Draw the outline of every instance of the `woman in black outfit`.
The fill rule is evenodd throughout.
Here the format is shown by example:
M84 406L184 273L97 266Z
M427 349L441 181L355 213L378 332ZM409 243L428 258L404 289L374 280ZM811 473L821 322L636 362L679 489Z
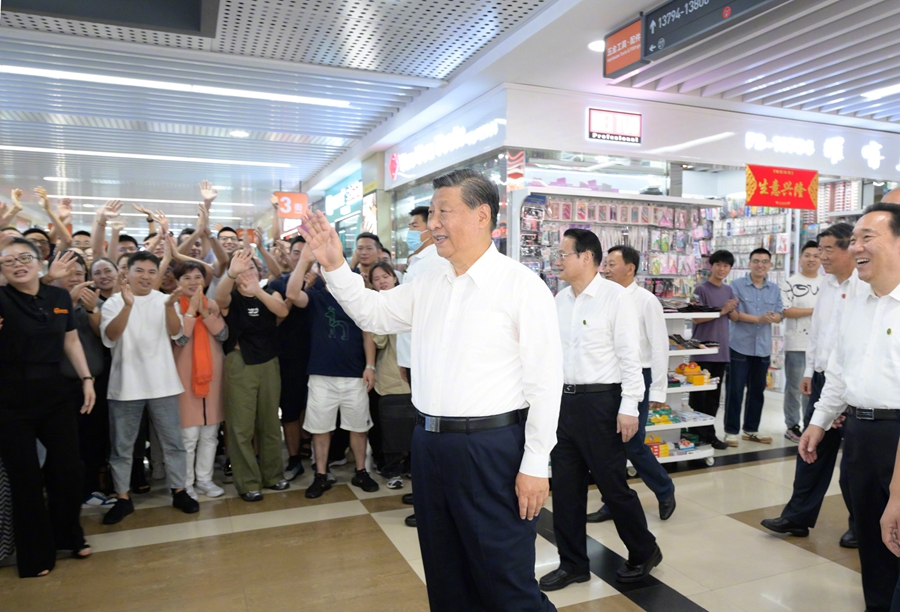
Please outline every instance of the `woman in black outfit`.
M41 267L40 250L28 239L0 237L0 270L9 284L0 290L0 386L3 395L0 404L0 454L11 484L18 567L20 577L44 576L55 567L56 550L71 550L74 557L84 558L90 555L79 520L82 498L82 475L76 419L79 411L89 413L94 405L95 391L76 326L72 301L68 291L41 283L38 274ZM64 356L70 360L81 380L66 379L60 369ZM35 445L38 440L47 448L47 458L42 472ZM45 486L49 503L45 504L43 494ZM54 266L63 265L58 255Z

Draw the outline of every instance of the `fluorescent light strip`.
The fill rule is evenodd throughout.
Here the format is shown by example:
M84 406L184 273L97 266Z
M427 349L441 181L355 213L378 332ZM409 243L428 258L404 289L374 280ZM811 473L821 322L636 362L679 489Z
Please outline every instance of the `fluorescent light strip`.
M350 107L350 101L304 96L216 87L121 77L16 66L0 65L0 73L13 74L46 78L115 85L229 97L245 98L271 101L345 108Z
M900 84L890 86L881 88L862 93L861 97L871 100L877 100L892 95L900 93Z
M72 200L91 201L93 200L107 202L105 201L118 200L127 202L144 203L179 204L200 205L200 200L192 200L188 201L178 200L146 199L122 197L122 196L97 197L91 196L75 196L59 194L47 195L51 198L67 198ZM223 206L242 207L254 207L255 205L251 203L228 203L216 201L213 206L219 207Z
M197 219L196 215L188 215L168 214L165 216L169 219L177 218L186 219ZM230 216L210 216L210 220L240 220L242 217ZM145 217L145 215L137 213L120 213L119 217ZM73 211L72 215L95 215L96 213L88 211Z
M232 165L262 167L291 168L290 164L283 163L218 159L138 154L79 150L46 148L38 147L27 147L7 145L0 145L0 150L24 152L47 153L65 155L74 155L117 158L150 160L155 161L173 161L197 163L206 163Z

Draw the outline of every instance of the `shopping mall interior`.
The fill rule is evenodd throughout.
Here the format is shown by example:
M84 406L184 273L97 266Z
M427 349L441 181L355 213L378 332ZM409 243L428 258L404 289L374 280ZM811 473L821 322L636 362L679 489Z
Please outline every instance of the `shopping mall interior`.
M213 229L234 228L242 241L273 250L296 235L307 211L321 212L336 229L349 260L363 232L375 233L401 272L418 244L410 240L410 211L431 201L433 178L462 167L483 173L499 190L499 219L492 237L498 251L533 270L555 294L565 288L556 256L567 228L591 229L605 248L626 243L642 254L635 281L663 301L670 346L665 408L651 414L646 439L675 484L676 511L663 521L654 492L628 466L629 485L638 495L664 558L643 581L624 585L615 574L629 555L612 521L586 524L590 578L546 594L559 611L686 612L865 611L860 552L844 545L848 513L835 468L815 526L805 538L771 532L760 521L778 516L794 494L799 452L783 407L790 392L788 324L773 324L760 433L769 443L743 439L718 450L691 433L690 394L724 388L727 377L687 382L678 367L719 351L689 341L698 317L678 311L710 275L710 254L724 248L735 256L727 284L751 275L751 252L763 246L772 257L767 279L783 288L800 271L806 243L839 222L855 223L864 209L900 185L900 44L893 38L900 0L463 0L177 0L4 0L0 11L0 216L17 232L63 223L71 233L92 230L109 200L123 203L109 225L143 243L158 210L175 236L197 225L202 183L216 193L205 222ZM399 490L371 468L375 493L352 485L354 456L331 467L336 484L318 499L303 494L314 480L310 461L285 491L266 490L260 503L246 503L217 460L214 477L225 495L199 495L199 513L173 510L168 483L147 463L148 494L134 495L134 514L116 525L103 524L107 506L83 505L80 521L93 554L81 561L62 554L52 573L39 579L20 579L13 555L0 562L0 611L408 611L430 609L422 551L404 498L426 474L403 475ZM552 491L537 521L535 580L559 567ZM590 486L588 511L602 506L599 490ZM724 392L715 425L724 440ZM0 487L0 519L10 494ZM34 188L47 191L46 209Z

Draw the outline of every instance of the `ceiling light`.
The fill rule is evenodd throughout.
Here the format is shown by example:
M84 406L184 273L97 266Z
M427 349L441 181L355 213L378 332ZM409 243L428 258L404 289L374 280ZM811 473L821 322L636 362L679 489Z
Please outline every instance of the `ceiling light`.
M178 204L199 205L201 200L171 200L130 198L116 195L100 197L88 196L48 195L51 198L61 198L65 197L74 200L90 201L93 200L101 201L118 200L126 202L145 203ZM255 205L251 203L231 203L216 201L214 205L217 207L227 206L254 207Z
M264 167L291 168L290 164L271 162L267 162L186 157L124 153L95 151L14 146L10 145L0 145L0 150L56 154L63 155L75 155L132 159L139 159L157 161L170 161L219 164Z
M592 42L588 45L589 50L599 53L604 52L605 48L605 40L596 40Z
M244 130L233 130L229 132L229 136L236 138L248 138L250 135L250 133Z
M65 177L52 177L48 176L43 178L44 181L55 182L81 182L80 179L69 178Z
M237 89L225 88L170 82L63 71L4 65L0 65L0 73L14 74L46 78L154 89L230 97L234 97L303 104L348 108L351 105L349 101Z
M197 215L166 214L167 219L196 219ZM240 220L242 217L230 216L210 216L210 219L219 220ZM119 216L126 217L145 217L145 214L131 213L120 213ZM94 212L84 211L73 211L72 215L94 215Z
M900 93L900 84L890 86L881 88L862 93L861 96L869 100L877 100L892 95Z

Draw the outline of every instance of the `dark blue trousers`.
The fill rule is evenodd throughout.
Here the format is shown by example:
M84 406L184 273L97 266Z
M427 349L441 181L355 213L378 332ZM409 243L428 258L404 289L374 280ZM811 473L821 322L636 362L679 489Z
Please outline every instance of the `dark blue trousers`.
M796 461L795 474L792 497L780 516L794 523L811 528L815 527L824 498L831 481L843 435L843 428L833 428L828 430L817 448L817 460L809 465L798 455ZM809 424L825 383L824 373L815 372L812 378L812 387L803 422ZM849 494L846 464L847 456L845 452L842 461L840 479L841 490L846 505L850 512L849 527L854 530L854 524Z
M744 409L743 428L744 432L758 432L764 401L764 393L766 386L766 377L770 362L770 356L762 357L748 356L731 349L730 353L731 359L727 386L725 424L725 433L735 435L741 432L741 415L744 402L744 395L746 389L746 405Z
M472 433L432 433L417 425L412 440L412 468L415 481L414 506L431 610L437 612L483 611L548 612L557 610L540 590L535 577L535 556L536 522L520 519L515 484L524 450L525 426L523 422L508 427Z

